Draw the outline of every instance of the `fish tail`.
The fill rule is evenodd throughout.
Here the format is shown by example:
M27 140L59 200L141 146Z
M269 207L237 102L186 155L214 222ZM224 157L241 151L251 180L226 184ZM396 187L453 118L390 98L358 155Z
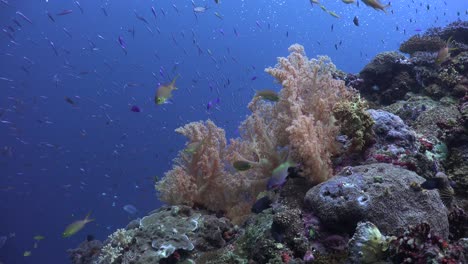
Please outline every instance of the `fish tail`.
M91 216L92 211L89 211L84 220L86 221L84 222L88 222L86 223L94 221L96 219L90 219L90 214Z

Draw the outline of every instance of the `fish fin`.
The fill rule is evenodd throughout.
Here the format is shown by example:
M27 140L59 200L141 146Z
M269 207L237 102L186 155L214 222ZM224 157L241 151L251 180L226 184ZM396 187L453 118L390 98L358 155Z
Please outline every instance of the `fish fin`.
M387 14L387 10L386 9L392 6L391 5L390 3L388 4L384 6L383 6L381 10L386 14Z
M173 88L174 90L178 88L174 86L176 85L174 85L176 81L178 78L179 76L180 78L180 74L178 74L172 79L174 80L172 80L170 85L174 87Z

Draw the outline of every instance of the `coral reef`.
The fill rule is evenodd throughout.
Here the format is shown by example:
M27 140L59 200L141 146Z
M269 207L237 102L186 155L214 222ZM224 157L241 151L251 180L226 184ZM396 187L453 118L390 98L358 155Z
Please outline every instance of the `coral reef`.
M306 57L303 47L297 44L290 47L291 54L286 58L279 58L276 67L265 69L283 85L278 102L274 104L264 102L256 96L248 106L252 113L240 126L241 138L231 140L228 146L224 131L211 122L194 122L175 130L189 139L186 150L180 152L174 166L156 186L162 200L171 204L198 205L213 211L223 211L236 222L241 222L244 215L248 214L258 194L266 189L266 183L274 170L289 158L300 165L301 174L312 183L319 183L332 176L332 166L331 157L339 153L338 145L335 140L341 129L353 123L354 129L347 134L352 140L352 150L361 151L370 137L371 120L365 112L365 105L353 90L347 88L343 81L334 79L333 74L337 72L335 66L325 57L310 60ZM251 169L246 172L234 171L225 168L225 164L232 164L239 160L250 164Z
M126 229L119 229L109 236L102 248L96 263L157 263L162 260L172 258L189 260L197 256L193 251L202 252L222 248L230 240L235 236L236 232L230 222L225 218L218 218L214 216L193 212L189 207L181 206L175 206L171 207L164 207L144 217L137 223L130 224Z
M412 55L409 59L396 52L378 54L358 75L346 74L336 69L327 57L307 58L303 47L297 44L290 47L289 57L279 58L276 67L266 69L282 86L276 102L268 102L257 96L247 105L251 113L239 127L240 137L227 140L224 131L211 121L190 123L176 130L188 139L185 149L179 152L173 167L156 186L162 200L174 206L165 206L129 223L126 228L117 230L103 243L96 240L86 241L68 252L73 263L210 263L245 264L270 263L466 263L468 256L468 110L468 21L457 21L445 27L428 30L424 35L412 37L399 49ZM283 173L275 186L267 185L279 169ZM448 52L441 61L439 52L443 49ZM236 163L245 164L244 169L237 169ZM444 179L442 187L439 183L442 174Z

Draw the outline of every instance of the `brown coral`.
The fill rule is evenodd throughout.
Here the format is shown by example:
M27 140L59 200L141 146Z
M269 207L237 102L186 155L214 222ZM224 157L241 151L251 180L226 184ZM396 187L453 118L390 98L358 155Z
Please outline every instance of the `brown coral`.
M436 52L446 45L446 42L440 38L436 36L425 36L415 35L410 38L406 41L401 44L399 50L404 53L411 54L412 54L419 51L428 52Z

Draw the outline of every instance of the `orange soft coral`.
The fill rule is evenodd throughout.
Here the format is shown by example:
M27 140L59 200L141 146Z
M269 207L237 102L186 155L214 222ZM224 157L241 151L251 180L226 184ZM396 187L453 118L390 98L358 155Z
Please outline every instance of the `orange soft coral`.
M283 86L278 104L272 109L277 123L274 127L274 133L281 145L288 146L295 161L300 163L307 178L313 183L321 182L332 176L331 157L338 152L335 143L335 139L339 132L339 128L333 116L333 106L339 102L349 100L353 93L347 89L343 81L334 79L331 75L336 72L336 68L327 57L321 57L309 60L305 54L303 46L296 44L288 48L291 53L287 58L279 58L275 68L267 68L266 71L276 78Z

